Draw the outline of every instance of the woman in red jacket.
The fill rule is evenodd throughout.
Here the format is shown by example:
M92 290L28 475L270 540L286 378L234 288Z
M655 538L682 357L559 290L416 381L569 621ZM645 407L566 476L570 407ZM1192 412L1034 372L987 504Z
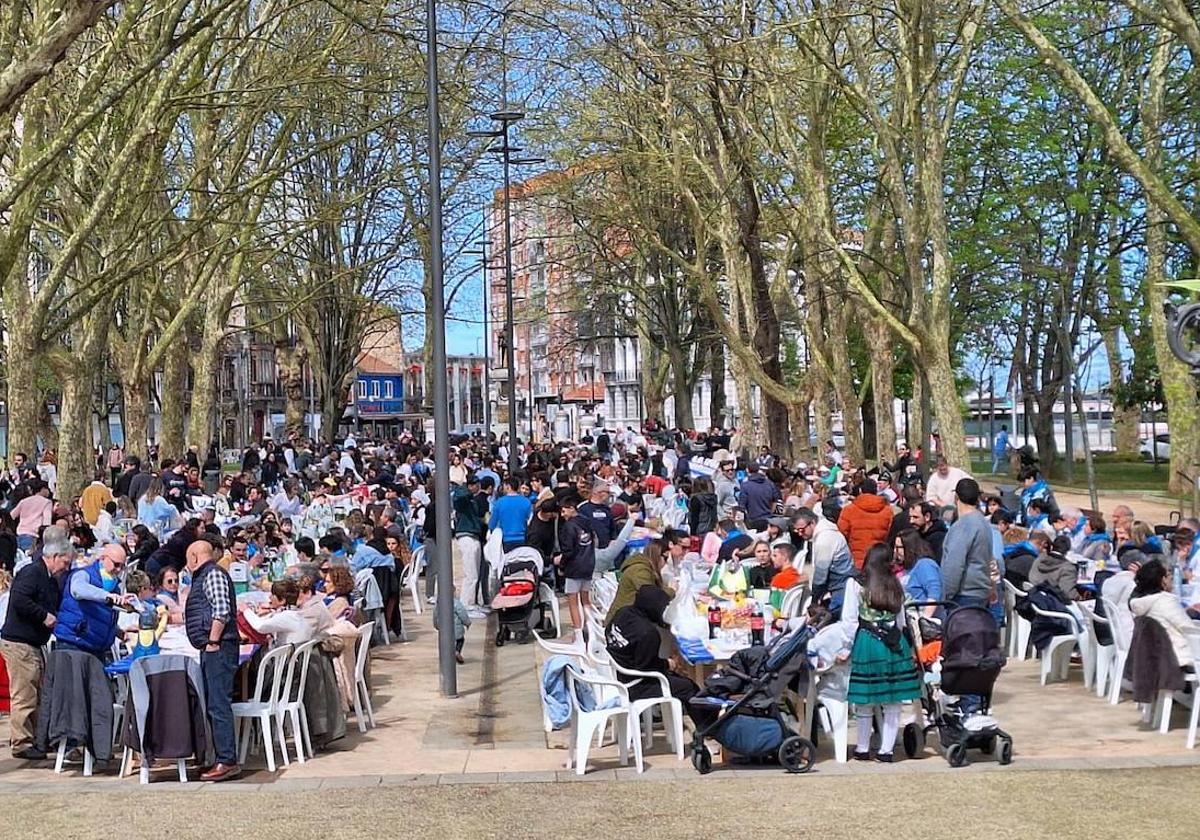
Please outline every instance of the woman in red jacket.
M848 506L842 509L838 521L838 528L847 539L856 569L862 569L867 550L876 543L887 543L894 517L893 511L885 499L877 494L877 485L873 479L867 478L859 485L859 493Z

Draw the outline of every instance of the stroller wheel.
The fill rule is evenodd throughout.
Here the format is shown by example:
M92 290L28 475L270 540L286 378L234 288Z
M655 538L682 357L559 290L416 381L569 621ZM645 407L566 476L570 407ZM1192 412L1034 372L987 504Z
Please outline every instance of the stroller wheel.
M778 760L788 773L804 773L811 769L815 756L815 748L811 741L800 736L790 736L781 743L778 752Z
M948 749L946 755L950 767L957 768L967 765L966 747L961 743L954 743Z
M711 772L712 768L712 757L711 753L707 747L701 745L693 750L692 760L693 766L699 774L705 775Z
M1013 744L1010 738L1002 741L1000 748L999 764L1004 765L1011 764L1013 756Z
M995 752L997 743L997 736L991 736L982 743L979 748L981 753L985 755L990 755Z
M921 734L918 724L911 722L905 725L903 732L903 746L906 756L911 759L915 757L918 753L922 751Z

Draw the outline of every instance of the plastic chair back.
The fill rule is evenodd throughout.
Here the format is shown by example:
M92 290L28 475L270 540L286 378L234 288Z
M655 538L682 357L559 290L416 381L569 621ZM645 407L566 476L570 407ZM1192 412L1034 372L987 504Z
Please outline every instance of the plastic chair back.
M365 680L365 671L370 643L374 627L375 621L369 621L358 627L358 640L356 644L355 667L355 680Z
M282 688L288 659L292 654L293 646L289 644L278 646L272 649L261 659L256 679L253 699L274 705L280 701ZM263 694L267 687L266 682L270 678L269 693Z
M305 687L312 653L314 648L320 643L320 639L313 639L296 647L288 664L285 682L284 702L302 702L304 698Z

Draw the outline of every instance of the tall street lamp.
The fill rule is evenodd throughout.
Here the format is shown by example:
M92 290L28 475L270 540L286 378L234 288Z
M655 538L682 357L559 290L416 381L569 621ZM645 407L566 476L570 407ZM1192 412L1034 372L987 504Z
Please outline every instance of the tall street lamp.
M468 132L469 136L491 138L500 140L499 145L493 144L487 151L499 155L502 161L504 200L504 256L506 287L507 397L509 408L508 416L509 450L509 473L514 475L518 471L520 464L517 448L516 392L515 344L513 286L511 216L511 191L510 166L515 165L541 163L543 159L533 158L517 158L512 155L523 150L510 143L510 127L524 118L523 112L512 110L500 110L489 115L490 119L501 127L494 129Z
M451 505L449 479L449 437L450 431L445 333L445 304L443 262L443 222L442 217L440 125L438 98L437 0L426 0L427 95L429 166L429 186L431 265L431 293L428 305L432 308L434 449L435 461L434 481L435 525L440 538L435 541L434 558L437 580L435 614L437 618L440 685L443 696L457 697L453 602L454 590L451 545Z
M492 426L490 392L490 364L491 350L489 293L488 271L492 268L487 259L487 247L488 243L486 239L479 241L479 248L468 250L464 253L479 256L482 269L484 324L484 342L487 346L487 351L484 355L483 382L483 401L485 436L485 442L489 442L492 431Z

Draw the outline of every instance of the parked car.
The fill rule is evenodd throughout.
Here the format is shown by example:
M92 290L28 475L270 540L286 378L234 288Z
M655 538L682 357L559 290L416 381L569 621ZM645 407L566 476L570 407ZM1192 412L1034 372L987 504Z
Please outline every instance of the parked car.
M1143 458L1147 460L1153 460L1156 453L1158 461L1169 461L1170 457L1170 433L1160 433L1155 437L1154 450L1151 449L1151 442L1147 439L1140 439L1140 453Z

